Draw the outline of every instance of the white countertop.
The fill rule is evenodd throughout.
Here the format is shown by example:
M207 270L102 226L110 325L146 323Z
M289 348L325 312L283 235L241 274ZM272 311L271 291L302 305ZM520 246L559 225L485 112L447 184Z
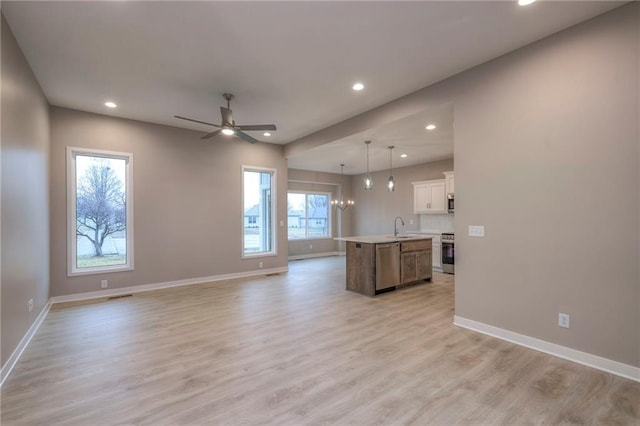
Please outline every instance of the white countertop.
M392 235L383 235L361 236L339 237L333 239L340 241L356 242L373 244L398 242L430 239L432 238L425 235L411 234L406 234L402 236L396 237Z
M410 234L418 234L426 236L430 236L432 239L433 243L437 244L441 243L441 237L442 233L438 231L431 231L428 230L424 231L411 231Z

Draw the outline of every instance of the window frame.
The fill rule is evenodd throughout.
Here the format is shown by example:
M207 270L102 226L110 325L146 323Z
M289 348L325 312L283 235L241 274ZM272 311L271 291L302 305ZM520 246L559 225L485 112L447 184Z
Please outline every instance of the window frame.
M134 222L133 218L134 210L133 175L133 153L120 152L85 148L66 146L67 184L67 273L68 277L127 271L134 270ZM126 216L126 263L122 265L103 266L88 268L77 268L77 210L77 187L76 164L76 155L125 160L125 172Z
M241 227L241 259L248 259L262 257L273 257L278 255L278 243L277 212L277 169L257 166L242 165L241 170ZM270 189L271 197L270 215L272 219L271 222L271 250L254 253L245 253L245 236L244 215L246 207L244 202L245 172L270 173L271 175Z
M332 197L332 193L327 191L317 191L295 190L287 191L287 196L290 194L301 194L305 195L305 238L289 239L288 214L287 215L287 239L289 242L294 241L320 240L325 239L333 239L333 232L332 211L330 205ZM328 199L327 210L327 222L328 236L308 237L308 215L306 206L307 200L307 195L326 195ZM287 214L288 212L288 203L287 205Z

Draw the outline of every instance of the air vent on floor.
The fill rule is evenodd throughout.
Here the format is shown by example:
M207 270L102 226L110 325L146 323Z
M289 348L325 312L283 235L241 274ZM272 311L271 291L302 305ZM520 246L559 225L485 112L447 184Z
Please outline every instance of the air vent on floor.
M132 297L134 295L130 294L126 294L122 295L119 295L108 297L107 300L112 300L122 298L128 297Z

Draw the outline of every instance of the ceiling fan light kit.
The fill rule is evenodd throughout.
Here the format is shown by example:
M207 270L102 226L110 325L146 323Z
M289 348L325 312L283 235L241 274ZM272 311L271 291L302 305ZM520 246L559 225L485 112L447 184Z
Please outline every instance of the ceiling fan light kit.
M224 93L223 97L227 102L227 107L220 107L220 110L222 119L220 125L176 115L173 117L180 119L206 125L212 126L218 129L203 136L201 139L208 139L218 135L221 133L228 136L234 136L253 144L260 142L245 132L248 131L276 131L277 129L274 124L240 125L235 123L230 106L230 101L234 99L234 95L230 93Z

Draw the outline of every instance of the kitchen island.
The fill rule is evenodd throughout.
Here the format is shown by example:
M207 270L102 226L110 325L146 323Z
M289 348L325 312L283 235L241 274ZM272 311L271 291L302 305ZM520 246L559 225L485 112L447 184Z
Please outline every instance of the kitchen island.
M393 290L400 287L432 279L432 239L423 235L411 235L389 236L380 235L376 236L359 236L335 238L346 243L346 289L351 291L370 296Z

